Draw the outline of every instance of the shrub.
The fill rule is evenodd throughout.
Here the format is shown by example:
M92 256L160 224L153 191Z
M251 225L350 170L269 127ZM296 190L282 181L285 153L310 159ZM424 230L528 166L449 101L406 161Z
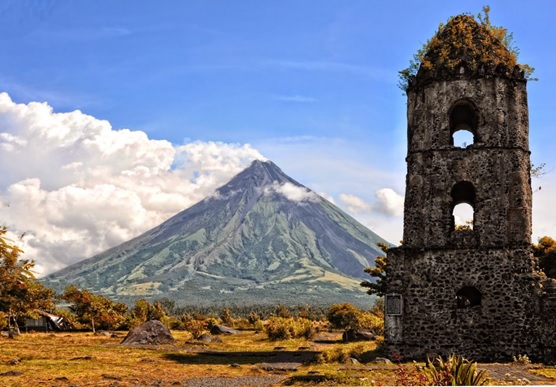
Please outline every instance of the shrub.
M252 324L245 318L239 318L234 320L233 325L235 329L244 330L246 330L252 328Z
M325 350L318 355L315 360L317 364L338 363L348 363L351 358L359 359L365 351L365 346L360 344L356 346L352 347L343 348L339 346L329 349Z
M250 324L255 325L255 323L261 319L260 315L257 312L253 311L249 314L248 320Z
M315 333L312 322L309 320L302 318L295 319L291 318L275 317L271 317L268 321L266 328L266 332L270 340L283 340L302 337L309 339L313 337Z
M526 365L527 365L531 364L531 360L529 358L526 354L522 355L521 354L516 357L514 356L513 358L513 362L517 364Z
M376 314L369 312L365 312L361 315L359 323L361 328L369 329L373 331L377 335L384 335L384 318L376 315Z
M354 306L348 303L342 304L335 304L331 306L327 314L327 317L333 328L349 330L370 329L376 334L381 336L384 332L384 321L380 306L374 308L372 312L363 312Z
M229 308L224 308L221 313L220 315L220 319L221 319L223 324L225 325L232 326L234 321Z
M4 329L8 325L7 322L7 316L4 312L0 312L0 330Z
M184 314L181 319L182 323L183 323L184 329L190 333L194 339L198 339L201 335L207 331L208 321L203 319L196 319L186 314Z
M435 361L428 360L427 365L424 370L432 385L447 385L470 386L484 385L488 382L487 371L483 370L477 371L477 364L460 356L451 354L445 362L440 356Z
M254 327L257 332L261 332L265 330L265 328L264 324L262 320L258 320L253 323Z
M327 320L331 323L332 327L339 329L359 329L361 326L361 322L363 314L359 309L352 305L348 303L342 304L335 304L331 306L327 314Z

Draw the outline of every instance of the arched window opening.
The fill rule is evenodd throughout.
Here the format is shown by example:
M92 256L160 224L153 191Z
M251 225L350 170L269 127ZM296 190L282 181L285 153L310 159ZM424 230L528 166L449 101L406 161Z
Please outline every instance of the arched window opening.
M460 203L454 207L452 214L454 219L454 227L456 231L473 230L474 216L474 210L472 206L466 203Z
M465 148L470 145L474 144L474 137L473 133L467 130L463 129L462 129L453 133L452 140L452 145L453 145L460 148Z
M450 123L451 145L464 148L474 143L476 132L478 125L478 116L471 101L464 100L456 103L450 110Z
M463 309L470 308L481 305L482 295L480 291L474 287L470 286L467 286L462 288L457 292L456 297L457 309Z
M476 195L474 186L469 182L463 181L454 185L451 192L452 200L452 230L458 231L473 230L474 220L474 213L475 199Z

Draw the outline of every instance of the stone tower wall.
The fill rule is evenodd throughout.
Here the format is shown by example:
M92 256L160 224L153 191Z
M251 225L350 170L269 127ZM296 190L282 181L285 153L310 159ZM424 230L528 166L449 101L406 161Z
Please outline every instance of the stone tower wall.
M536 262L532 256L530 247L510 249L453 249L431 250L393 249L388 258L394 263L389 268L389 292L403 295L404 310L401 316L387 316L390 324L395 324L401 331L387 332L386 341L391 352L401 353L405 358L424 358L432 354L443 355L455 353L480 361L508 360L519 354L527 354L536 359L542 355L538 344L541 326L539 316L541 310L539 279L536 273ZM482 293L481 305L469 308L458 308L456 295L458 290L470 285Z
M406 197L404 217L404 244L410 247L451 247L462 244L452 235L452 201L451 190L456 183L463 181L470 182L476 190L475 215L475 235L463 245L468 247L511 245L530 242L531 228L531 203L530 168L528 141L528 112L525 82L499 78L478 79L435 82L408 94L408 171L406 179ZM462 149L451 145L450 110L459 102L465 102L473 107L477 120L474 145Z
M424 358L428 355L456 353L477 360L486 361L507 360L520 354L526 354L535 359L556 359L556 338L553 325L556 320L556 283L546 280L531 250L531 213L532 203L527 96L525 80L493 76L480 78L466 77L464 69L458 79L433 81L408 90L408 146L403 245L388 252L385 341L389 352L397 352L407 358ZM455 230L452 213L455 202L462 202L456 187L463 185L468 190L464 199L474 208L473 230ZM474 134L473 144L464 148L453 145L452 134L459 129L467 129ZM464 306L463 299L472 300L471 306Z

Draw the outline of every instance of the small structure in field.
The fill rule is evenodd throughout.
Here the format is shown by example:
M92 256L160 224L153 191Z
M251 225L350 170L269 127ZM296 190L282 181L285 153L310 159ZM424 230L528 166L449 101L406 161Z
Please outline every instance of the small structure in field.
M38 311L38 318L27 318L25 321L25 330L28 331L32 330L35 331L42 331L46 332L53 331L60 331L71 330L72 328L71 324L63 317L42 311Z

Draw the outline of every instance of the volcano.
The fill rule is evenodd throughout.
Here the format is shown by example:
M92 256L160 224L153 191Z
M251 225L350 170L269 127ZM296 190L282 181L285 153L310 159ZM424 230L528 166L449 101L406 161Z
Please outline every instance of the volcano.
M360 284L361 279L370 279L363 269L374 265L375 257L383 254L376 243L386 241L359 223L330 202L288 176L272 162L257 160L209 197L174 216L160 225L125 243L45 277L42 282L59 291L70 284L123 301L140 297L151 299L170 297L182 305L289 303L329 304L336 302L371 303Z

